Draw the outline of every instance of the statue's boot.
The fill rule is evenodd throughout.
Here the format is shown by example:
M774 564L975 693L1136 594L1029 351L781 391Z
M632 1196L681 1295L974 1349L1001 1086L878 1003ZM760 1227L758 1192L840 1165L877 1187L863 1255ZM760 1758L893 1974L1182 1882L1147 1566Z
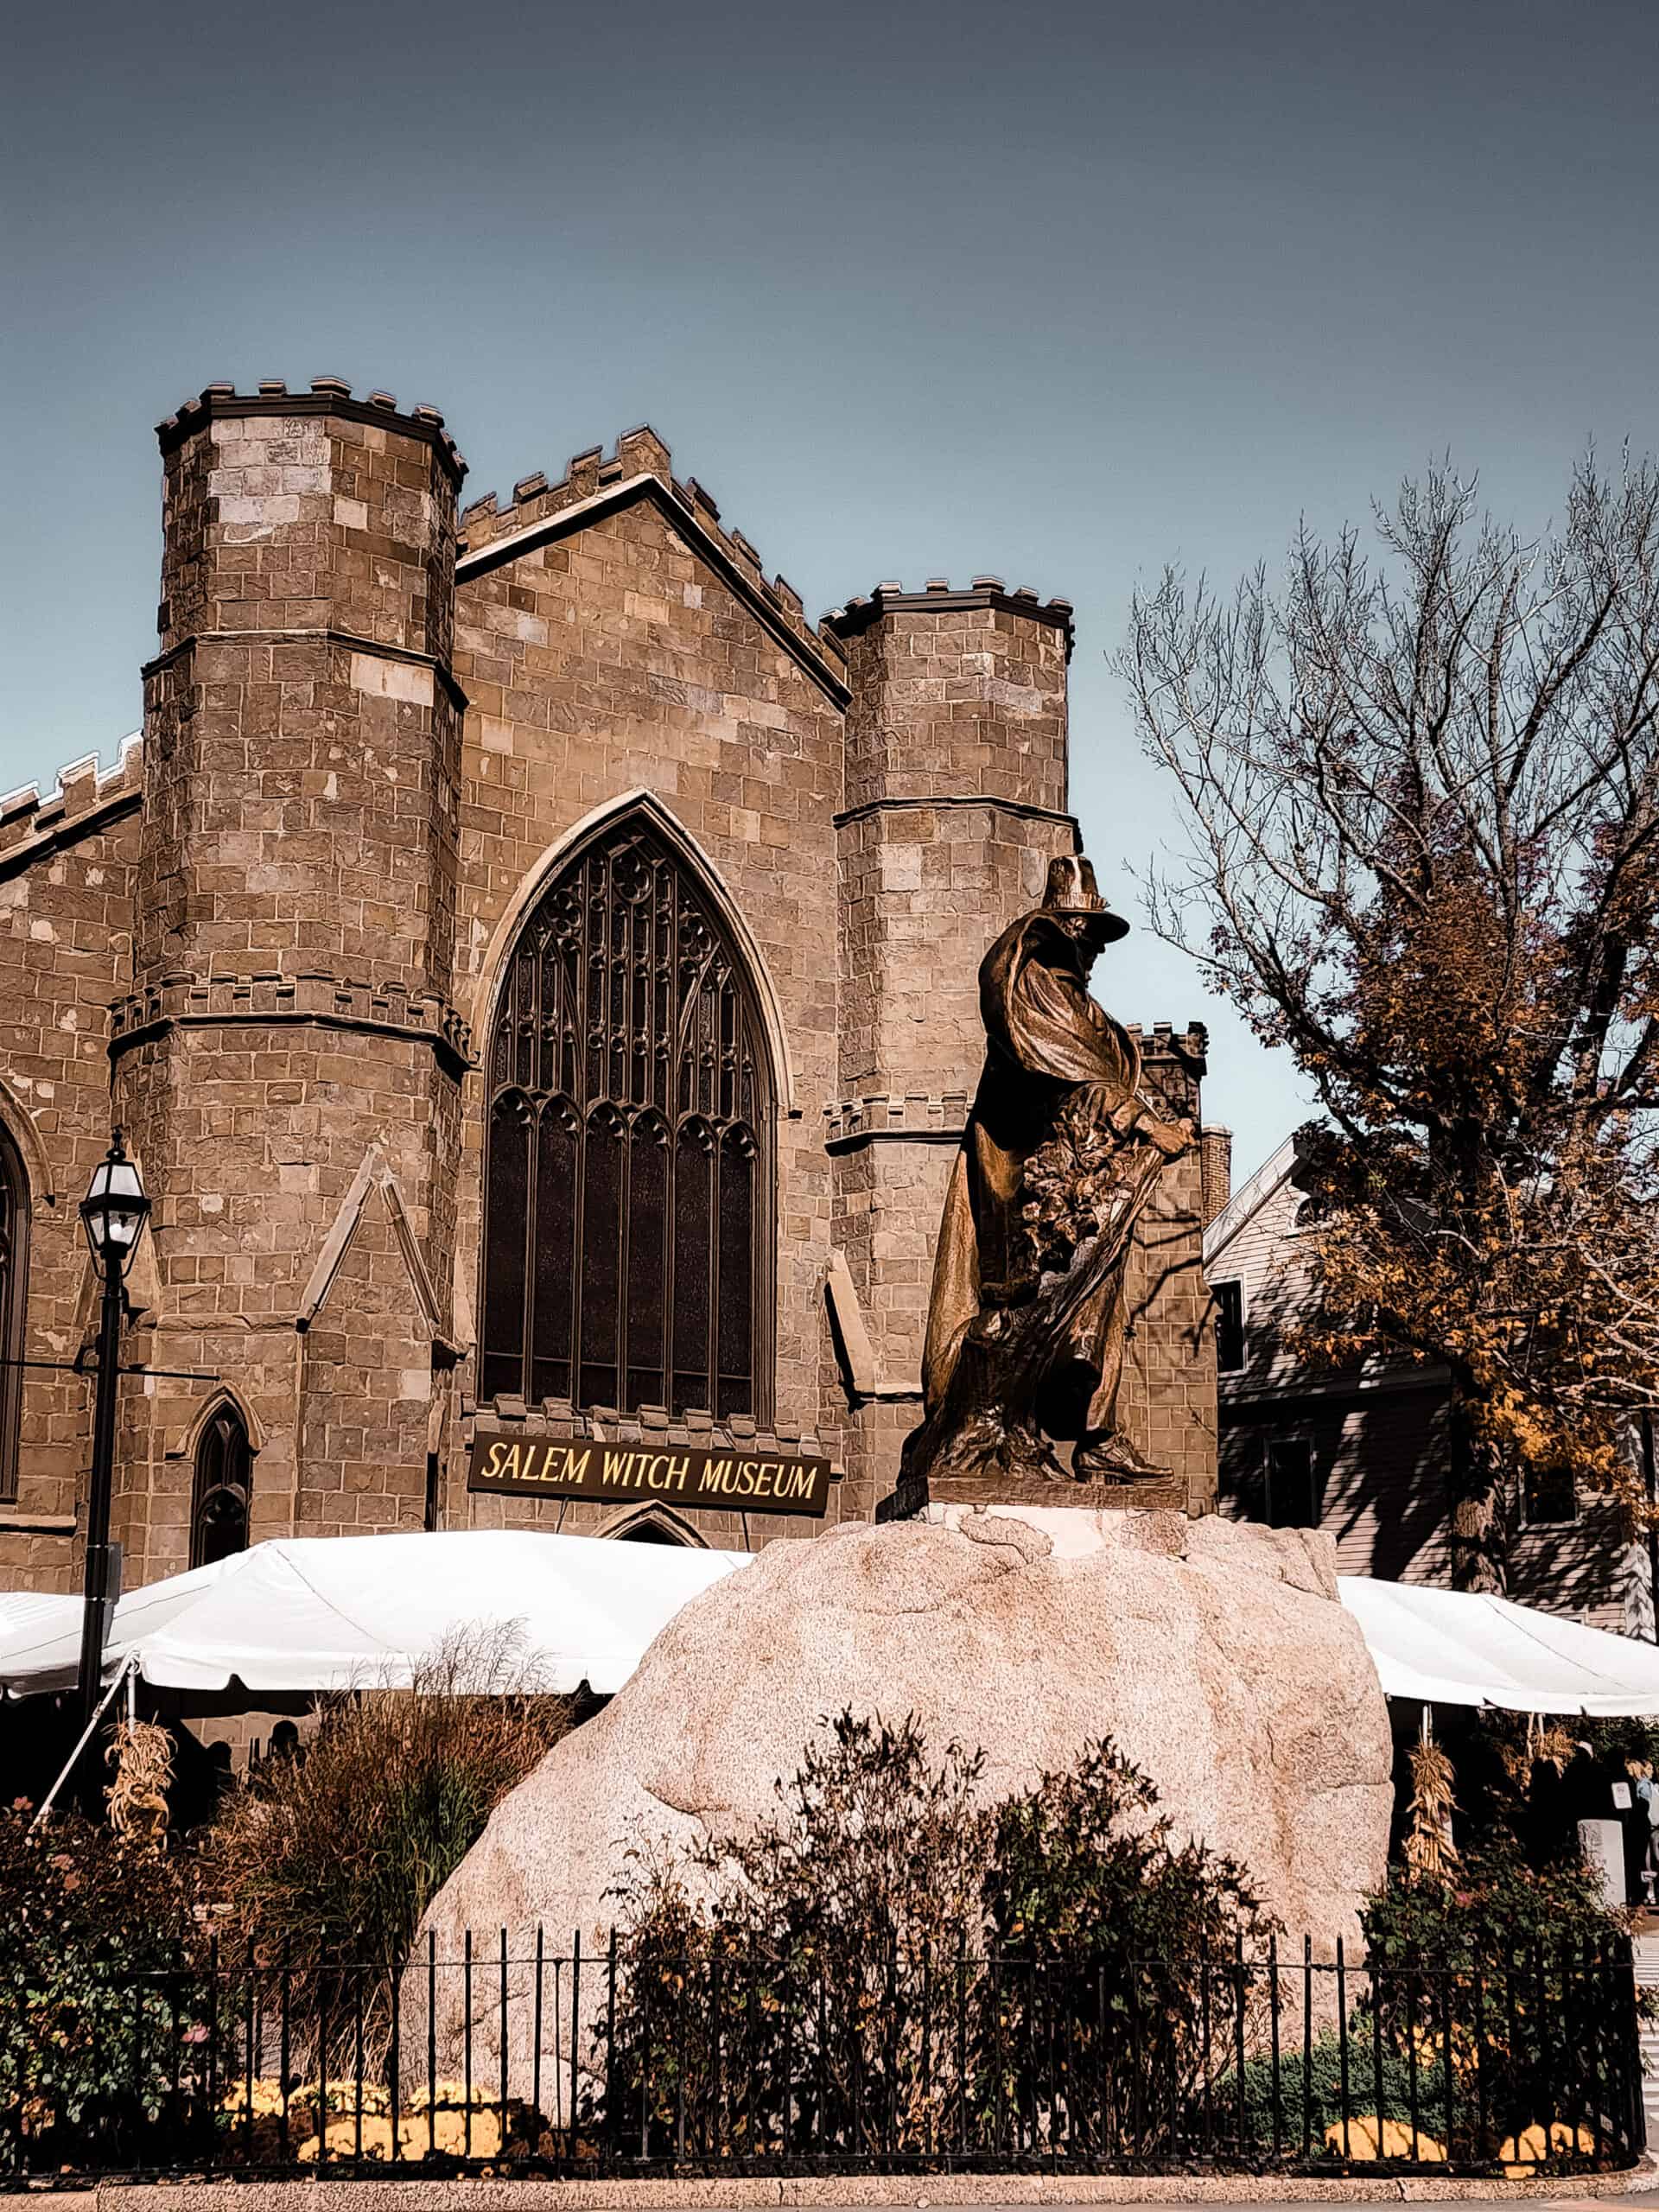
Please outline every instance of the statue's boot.
M1099 1430L1085 1433L1078 1441L1072 1459L1072 1475L1076 1480L1126 1483L1167 1481L1171 1471L1147 1459L1120 1431Z

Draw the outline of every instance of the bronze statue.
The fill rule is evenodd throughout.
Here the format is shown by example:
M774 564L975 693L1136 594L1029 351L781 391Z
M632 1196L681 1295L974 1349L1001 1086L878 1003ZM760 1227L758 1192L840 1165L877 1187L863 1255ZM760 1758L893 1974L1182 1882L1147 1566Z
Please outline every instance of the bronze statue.
M1042 906L1018 919L993 944L978 972L988 1055L945 1200L935 1262L924 1363L925 1421L907 1440L893 1512L917 1511L941 1478L957 1497L1031 1495L1034 1484L1143 1485L1168 1479L1137 1452L1116 1426L1116 1397L1125 1344L1127 1263L1135 1224L1166 1163L1191 1147L1191 1123L1169 1120L1141 1093L1141 1057L1135 1039L1090 997L1088 977L1099 952L1129 927L1100 897L1090 862L1080 856L1052 861ZM1069 1471L1055 1453L1056 1442L1073 1445Z

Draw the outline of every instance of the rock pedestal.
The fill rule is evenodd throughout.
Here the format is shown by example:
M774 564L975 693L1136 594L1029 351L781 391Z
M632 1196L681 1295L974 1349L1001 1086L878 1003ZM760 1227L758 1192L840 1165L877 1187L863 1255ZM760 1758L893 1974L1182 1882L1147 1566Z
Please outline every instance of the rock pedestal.
M415 1954L460 1960L467 1929L493 1948L504 1926L516 1957L531 1954L540 1925L550 1949L567 1953L577 1929L590 1958L612 1920L629 1845L751 1831L776 1813L775 1780L794 1774L804 1744L839 1710L917 1719L936 1752L953 1738L987 1752L987 1800L1027 1787L1106 1734L1154 1780L1178 1841L1192 1835L1242 1861L1293 1944L1357 1937L1357 1907L1384 1873L1391 1799L1389 1732L1384 1698L1357 1624L1338 1602L1330 1538L1177 1514L941 1507L937 1520L840 1528L808 1541L778 1543L690 1604L655 1640L632 1679L601 1714L563 1741L496 1811L484 1834L429 1910ZM492 2066L497 1991L478 1986L474 2064ZM439 2051L450 2048L461 2019L461 1976L440 1978ZM509 2033L515 2066L529 2039L517 2025Z

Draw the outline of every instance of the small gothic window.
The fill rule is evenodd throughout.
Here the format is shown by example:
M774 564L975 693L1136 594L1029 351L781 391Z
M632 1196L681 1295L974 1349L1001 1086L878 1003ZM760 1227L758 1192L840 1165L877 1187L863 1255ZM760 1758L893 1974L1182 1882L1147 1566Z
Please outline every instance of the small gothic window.
M226 1405L215 1414L202 1433L197 1450L193 1501L190 1562L193 1568L210 1564L248 1548L251 1491L251 1452L246 1427L235 1410Z
M770 1091L760 1024L745 966L697 877L652 822L632 813L610 824L560 870L525 921L514 949L488 1046L480 1394L630 1412L642 1407L762 1416L769 1411Z
M617 1534L614 1541L659 1546L683 1547L685 1540L659 1522L645 1517L630 1524Z
M11 1500L17 1497L20 1419L24 1376L28 1262L29 1192L21 1155L7 1132L0 1128L0 1499Z

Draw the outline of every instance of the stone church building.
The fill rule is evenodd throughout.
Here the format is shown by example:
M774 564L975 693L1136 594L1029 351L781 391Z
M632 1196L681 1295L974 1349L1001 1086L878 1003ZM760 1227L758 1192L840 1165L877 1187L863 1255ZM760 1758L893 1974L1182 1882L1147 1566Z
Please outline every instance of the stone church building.
M98 1295L75 1208L118 1122L155 1205L130 1287L113 1516L129 1587L270 1536L515 1524L741 1547L823 1526L822 1518L491 1494L468 1487L476 1433L826 1457L829 1520L871 1516L915 1421L934 1227L983 1050L975 975L991 938L1039 899L1050 857L1077 849L1066 788L1070 607L992 578L878 588L817 623L648 429L461 509L463 464L439 414L322 378L304 392L213 385L166 421L159 652L144 669L145 724L111 773L86 760L0 805L0 1587L75 1588L91 1450L91 1379L70 1365L92 1340ZM1200 1270L1198 1154L1172 1167L1135 1253L1125 1427L1205 1505L1215 1489L1215 1363ZM1158 1026L1143 1036L1148 1084L1196 1116L1204 1037ZM1102 1001L1133 1015L1134 940L1096 971Z

